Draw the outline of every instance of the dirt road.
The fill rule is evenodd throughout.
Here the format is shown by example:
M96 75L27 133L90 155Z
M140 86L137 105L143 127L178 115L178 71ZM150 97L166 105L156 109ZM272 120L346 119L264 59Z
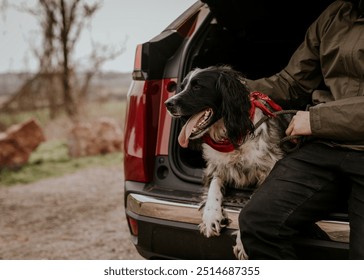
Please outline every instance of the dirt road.
M133 260L142 258L136 251L130 240L129 233L125 219L123 203L123 177L121 168L111 167L101 167L81 170L75 173L58 178L47 179L31 184L8 187L0 187L0 259L65 259L69 260L88 259L100 260L123 259Z

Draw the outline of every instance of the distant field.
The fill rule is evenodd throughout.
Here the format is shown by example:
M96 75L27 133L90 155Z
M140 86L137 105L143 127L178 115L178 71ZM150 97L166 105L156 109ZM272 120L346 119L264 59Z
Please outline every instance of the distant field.
M13 124L21 123L31 118L37 119L45 131L47 137L52 139L62 137L59 132L55 138L50 131L54 131L57 130L62 131L67 128L69 128L72 123L66 115L62 113L54 119L50 119L48 109L40 109L26 112L12 113L0 113L0 132L2 127L6 128ZM100 117L110 117L115 119L119 124L121 128L123 128L126 104L126 99L116 100L113 100L101 102L95 101L89 102L83 105L80 109L80 121L91 121Z
M0 171L0 185L11 185L21 183L28 183L36 181L43 178L59 176L69 173L82 168L93 166L98 166L121 165L123 156L122 153L116 153L97 156L76 158L70 158L68 154L67 141L67 135L72 124L71 120L63 114L52 120L48 116L47 110L38 110L32 112L20 113L12 115L0 113L0 123L8 125L25 121L31 117L37 119L40 123L46 135L47 141L39 146L32 154L28 164L15 170L4 169ZM108 102L89 102L82 108L81 113L80 120L88 122L103 117L109 117L115 119L122 129L123 128L126 104L125 100L112 100Z
M23 184L35 182L42 179L52 177L57 177L74 172L83 168L101 166L122 166L123 155L121 152L103 155L74 158L69 157L66 142L54 140L53 141L49 141L42 144L34 151L30 158L29 163L18 169L6 169L0 170L0 186L8 186L16 184Z
M129 87L132 77L131 73L109 72L102 72L96 74L91 82L91 95L98 93L99 89L108 90L114 91L114 89L119 89L119 91L125 91ZM31 78L34 75L30 73L0 73L0 96L12 95L17 91L26 80ZM77 76L82 80L82 73Z

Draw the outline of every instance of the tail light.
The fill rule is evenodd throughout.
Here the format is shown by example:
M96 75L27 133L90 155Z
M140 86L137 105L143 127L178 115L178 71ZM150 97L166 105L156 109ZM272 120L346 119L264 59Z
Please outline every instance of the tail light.
M157 147L161 147L161 143L166 136L167 133L164 128L159 131L159 127L165 128L171 126L165 123L165 118L168 118L164 105L162 101L166 100L170 95L175 93L176 79L170 79L148 80L144 78L148 75L142 69L142 45L138 45L136 51L135 63L133 75L133 81L130 87L128 95L125 132L124 151L124 166L125 180L144 182L148 182L152 179L152 175L155 155L161 153L156 151ZM162 146L167 146L167 143Z
M159 106L160 96L159 92L160 92L161 85L160 81L133 81L128 94L127 109L125 133L124 150L124 165L125 179L134 181L145 182L150 181L156 142L157 124Z
M138 221L130 217L128 217L128 222L130 230L132 234L132 235L137 236L138 236Z

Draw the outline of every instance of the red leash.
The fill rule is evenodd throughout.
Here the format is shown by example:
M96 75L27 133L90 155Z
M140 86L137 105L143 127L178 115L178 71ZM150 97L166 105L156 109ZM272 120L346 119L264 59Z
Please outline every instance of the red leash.
M263 111L264 115L266 115L271 117L275 117L275 116L272 111L263 104L260 100L264 101L275 111L281 111L282 109L281 107L266 95L260 92L252 92L250 95L250 99L252 107L251 106L250 112L250 116L251 120L253 120L255 112L256 107L257 107Z

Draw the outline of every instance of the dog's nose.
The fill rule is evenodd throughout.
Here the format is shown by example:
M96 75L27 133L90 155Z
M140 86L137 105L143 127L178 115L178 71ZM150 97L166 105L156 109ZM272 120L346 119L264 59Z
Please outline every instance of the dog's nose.
M168 110L172 110L175 105L175 101L173 99L169 99L164 102L166 103L164 103Z

